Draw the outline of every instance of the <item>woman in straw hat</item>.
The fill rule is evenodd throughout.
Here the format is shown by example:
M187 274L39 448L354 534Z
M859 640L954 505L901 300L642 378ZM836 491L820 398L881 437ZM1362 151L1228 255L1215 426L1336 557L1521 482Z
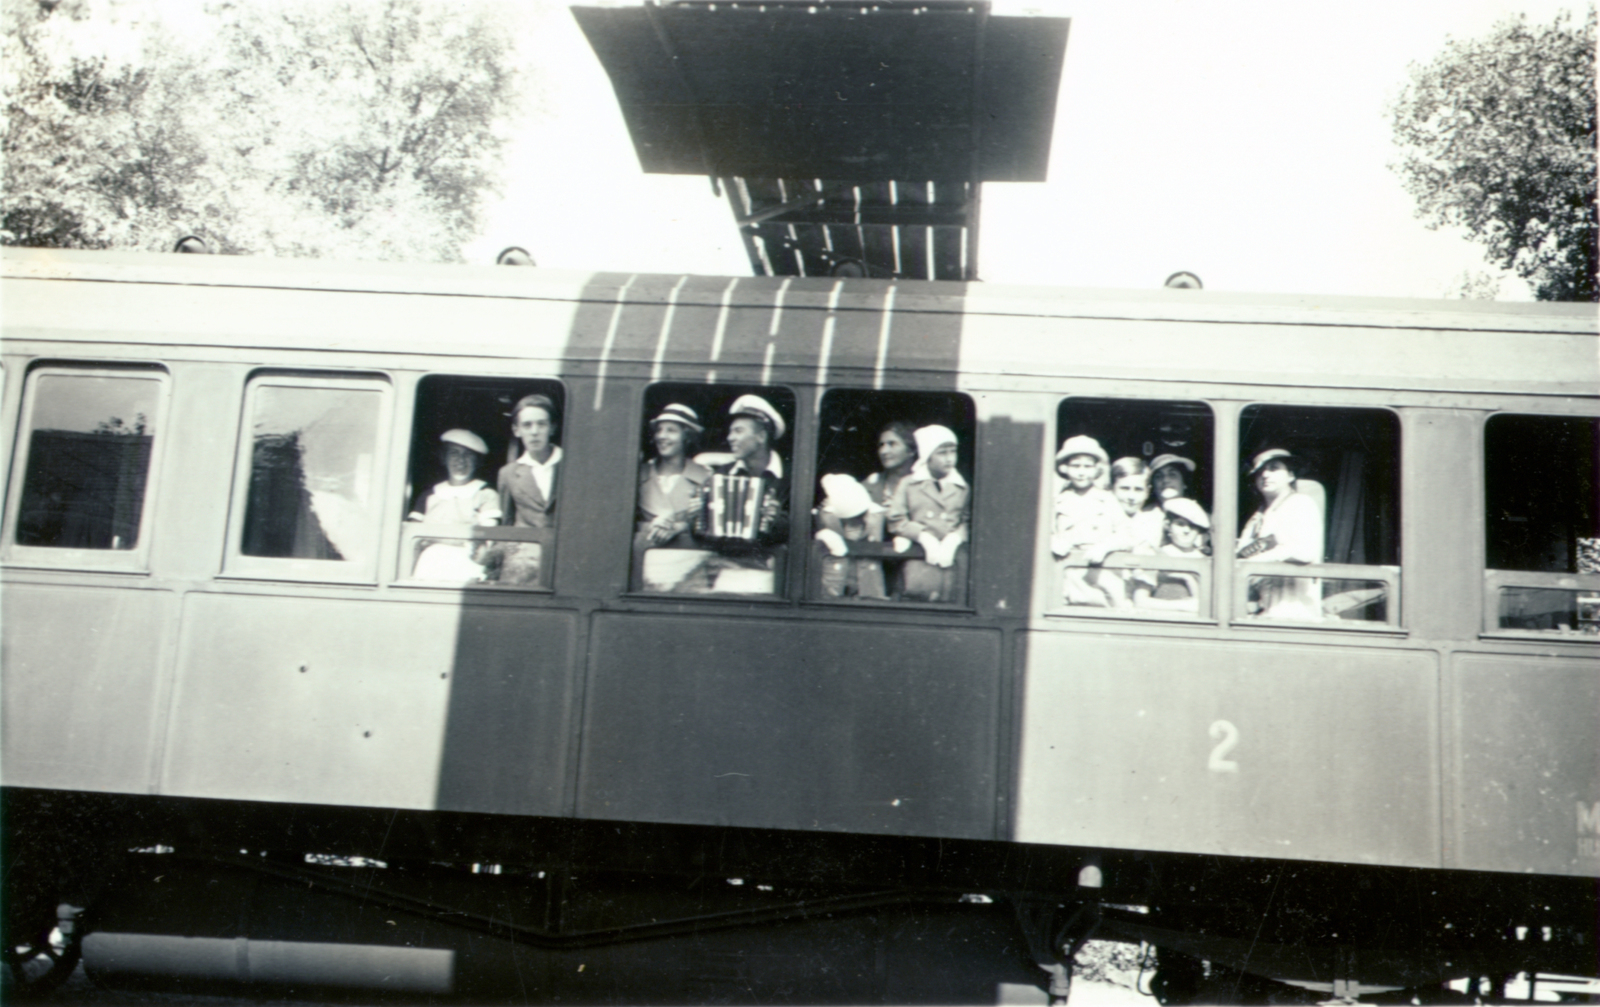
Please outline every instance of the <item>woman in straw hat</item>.
M695 544L690 528L703 499L712 471L690 458L704 429L695 411L686 405L674 403L666 406L649 423L655 457L643 463L640 470L634 546L639 553L649 548L692 548Z
M1250 463L1249 478L1262 502L1239 536L1236 556L1244 561L1310 564L1323 561L1324 533L1321 510L1311 498L1296 491L1300 461L1291 451L1281 448L1269 448L1256 454ZM1253 578L1259 617L1318 622L1322 617L1319 582L1316 578L1274 576Z

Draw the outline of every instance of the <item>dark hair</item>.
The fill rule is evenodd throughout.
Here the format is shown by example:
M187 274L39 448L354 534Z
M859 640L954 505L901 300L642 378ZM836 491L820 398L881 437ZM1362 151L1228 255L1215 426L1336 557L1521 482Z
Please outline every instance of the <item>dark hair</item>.
M534 407L542 409L546 412L553 430L558 427L559 419L554 403L550 397L539 393L535 393L524 396L516 402L510 413L511 423L514 428L520 412L527 408Z
M495 261L495 265L522 265L535 266L536 262L527 250L519 246L509 246L497 254ZM514 257L517 252L527 259L526 263L514 261Z
M878 434L880 440L883 433L894 433L908 448L913 459L919 456L914 434L914 427L910 423L900 420L895 420L883 425Z
M691 457L699 448L702 436L701 432L683 422L669 418L664 420L654 421L646 427L651 433L653 442L653 433L656 422L671 422L678 426L682 432L683 453L687 457Z

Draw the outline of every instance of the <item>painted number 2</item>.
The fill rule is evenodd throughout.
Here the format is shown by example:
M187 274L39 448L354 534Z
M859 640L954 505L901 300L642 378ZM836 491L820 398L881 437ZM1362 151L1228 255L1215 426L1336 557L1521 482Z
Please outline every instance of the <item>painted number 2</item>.
M1227 720L1216 720L1209 726L1209 737L1217 742L1210 752L1207 767L1211 772L1238 773L1238 763L1225 757L1236 747L1240 737L1238 728Z

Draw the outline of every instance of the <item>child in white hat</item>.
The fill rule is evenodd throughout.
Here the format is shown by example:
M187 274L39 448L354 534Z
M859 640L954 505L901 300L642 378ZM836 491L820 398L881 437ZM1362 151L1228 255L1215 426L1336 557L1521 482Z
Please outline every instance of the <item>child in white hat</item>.
M882 561L866 557L849 557L848 552L850 541L881 541L881 521L871 520L885 510L872 501L867 489L851 476L843 474L829 474L820 479L825 498L819 509L819 517L826 515L839 530L823 526L813 536L825 549L821 564L821 591L825 598L857 597L883 600L886 596Z
M1121 608L1129 605L1125 582L1115 572L1080 563L1098 563L1104 560L1103 544L1120 540L1126 516L1113 494L1101 486L1109 461L1109 455L1095 439L1082 434L1066 439L1056 457L1057 470L1065 482L1055 501L1054 527L1051 542L1052 553L1063 562L1063 596L1068 605Z
M930 425L914 431L919 458L911 473L896 487L889 507L888 524L898 550L905 551L914 542L922 547L924 558L908 560L903 569L903 596L907 599L965 605L967 585L967 549L971 515L970 488L957 469L958 441L955 433L943 425Z
M1151 609L1197 613L1199 604L1199 577L1195 573L1177 570L1141 571L1134 574L1133 600L1136 607ZM1209 517L1199 503L1191 499L1176 496L1163 502L1162 509L1165 515L1165 541L1158 551L1162 555L1193 559L1205 558L1205 538L1210 528Z

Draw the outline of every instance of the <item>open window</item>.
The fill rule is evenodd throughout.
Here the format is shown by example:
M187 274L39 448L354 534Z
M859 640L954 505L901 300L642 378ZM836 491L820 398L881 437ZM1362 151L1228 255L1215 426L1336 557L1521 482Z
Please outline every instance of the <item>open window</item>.
M1234 617L1239 620L1345 626L1360 624L1399 626L1399 455L1400 431L1398 418L1388 410L1256 405L1243 409L1240 420L1240 529L1236 549Z
M818 484L809 532L808 598L827 601L967 604L976 422L973 402L965 394L936 392L889 392L839 389L827 392L822 400L817 461Z
M1535 632L1600 641L1600 503L1596 503L1600 462L1600 420L1584 417L1501 415L1490 417L1485 428L1486 556L1486 631Z
M639 443L639 473L631 549L631 587L637 592L688 595L782 595L791 523L791 473L795 402L793 393L783 387L660 383L646 389Z
M168 375L156 368L101 368L44 366L28 374L17 463L23 475L9 511L12 516L8 552L10 559L49 564L122 568L142 567L147 535L149 486L158 431L162 425Z
M549 588L553 578L556 523L563 508L561 439L565 400L564 387L556 380L432 375L419 380L411 439L407 501L399 560L401 579L422 583L467 587Z
M1210 539L1213 477L1213 415L1207 404L1184 401L1068 398L1058 408L1052 467L1055 473L1050 542L1054 570L1048 611L1087 615L1110 615L1173 619L1209 618L1213 583Z
M373 582L376 576L376 556L383 516L379 501L390 408L389 382L381 377L267 372L252 376L247 386L230 531L229 574L283 579Z

